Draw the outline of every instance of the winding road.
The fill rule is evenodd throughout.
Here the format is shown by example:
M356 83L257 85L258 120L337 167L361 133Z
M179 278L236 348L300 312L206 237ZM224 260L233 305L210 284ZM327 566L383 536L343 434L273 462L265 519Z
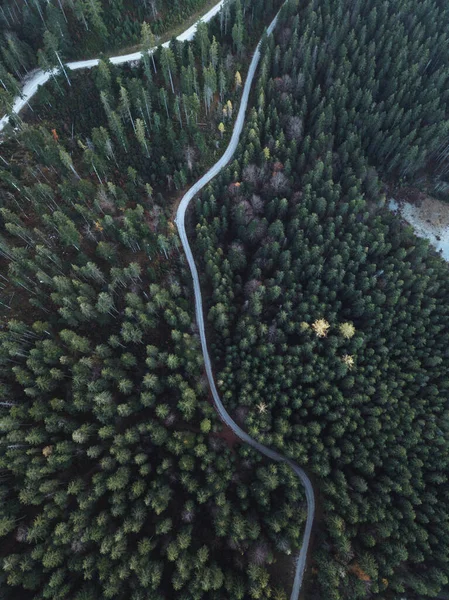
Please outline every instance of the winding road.
M288 464L304 485L307 502L307 519L300 552L297 559L295 577L290 600L297 600L301 589L315 513L315 498L311 481L301 467L288 458L256 441L238 426L226 410L216 388L206 339L201 290L198 273L185 229L185 214L190 202L230 161L236 151L243 128L252 84L260 59L260 42L251 62L231 140L223 156L182 198L175 221L192 275L194 288L196 315L200 336L206 371L216 409L224 423L231 428L239 438L270 459ZM17 115L35 94L40 86L45 84L59 69L48 72L38 70L34 71L24 85L21 96L16 98L11 111ZM221 0L197 22L176 38L180 41L193 40L199 21L209 22L219 11L225 0ZM88 69L98 65L99 59L71 62L64 66L70 70ZM142 52L134 53L111 58L111 63L120 64L142 60ZM0 121L0 133L8 122L9 116L5 115ZM268 28L267 33L272 34L278 19L276 16ZM169 46L168 41L162 46Z
M291 594L290 600L297 600L301 589L314 517L315 511L315 497L311 482L304 470L290 459L256 441L240 428L226 410L216 388L206 338L201 290L198 273L188 240L185 227L185 214L191 201L229 162L236 151L244 124L247 107L252 84L260 59L260 42L250 65L240 105L231 140L223 156L208 172L189 189L182 199L177 211L175 222L177 226L193 279L196 315L199 331L207 376L217 411L226 425L230 427L239 438L272 460L288 464L300 479L305 487L307 503L307 519L301 549L297 560L294 583ZM267 30L268 34L272 34L278 19L277 15Z
M60 72L61 68L55 68L47 72L37 68L24 80L24 84L21 95L15 98L10 112L18 114L35 94L40 86L44 85L50 78ZM220 10L226 0L221 0L215 5L195 23L176 38L179 41L188 41L193 39L200 21L209 22ZM69 70L90 69L98 65L100 59L95 59L85 60L66 63L64 67ZM111 63L118 65L141 60L143 56L143 52L137 52L110 58ZM9 121L9 115L5 115L0 120L0 133ZM160 45L164 47L169 47L170 40ZM155 48L149 52L155 52Z

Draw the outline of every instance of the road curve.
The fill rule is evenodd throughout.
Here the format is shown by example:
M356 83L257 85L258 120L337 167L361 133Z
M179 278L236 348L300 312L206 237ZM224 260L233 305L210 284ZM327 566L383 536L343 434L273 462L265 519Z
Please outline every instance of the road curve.
M43 71L39 69L34 70L24 81L21 95L15 98L12 107L12 113L18 114L29 101L36 93L39 87L43 85L53 76L57 74L60 70L58 67L49 71ZM176 38L179 42L188 41L194 38L199 22L209 22L220 10L226 0L221 0L215 5L195 23ZM118 65L141 60L143 56L142 51L114 57L108 59L114 64ZM84 60L66 63L65 67L70 70L89 69L98 65L99 59ZM3 130L9 119L9 114L0 119L0 132ZM164 47L168 47L170 43L169 41L161 45ZM157 49L153 48L150 53Z
M302 468L288 458L256 441L238 426L226 410L216 388L206 339L201 290L198 273L188 240L185 227L185 214L190 202L198 192L206 186L230 161L237 148L244 123L251 87L260 58L260 43L259 43L250 66L231 140L223 156L203 177L192 186L182 199L177 211L175 222L177 226L193 279L196 315L199 331L207 376L216 408L221 418L234 432L239 438L272 460L287 463L301 480L305 488L307 503L307 519L300 553L297 560L294 584L291 593L290 600L297 600L301 589L314 517L315 509L315 498L313 488L310 480ZM268 34L272 33L276 25L278 17L276 17L268 28Z
M196 315L201 341L206 371L216 408L222 420L235 432L238 437L272 460L287 463L301 480L305 488L307 503L307 517L301 550L297 560L295 577L290 600L297 600L301 589L315 511L315 499L312 485L304 470L291 460L277 452L261 444L252 438L236 424L227 412L216 389L206 340L201 291L198 274L185 229L185 214L191 200L202 189L228 164L236 150L243 127L251 88L260 57L260 43L251 62L231 140L222 158L185 194L179 206L175 220L192 275L194 287ZM38 69L32 73L25 83L20 97L16 97L11 111L17 115L35 94L40 86L45 84L59 69L47 72ZM209 22L219 11L225 0L220 0L213 8L193 25L175 39L182 41L193 40L199 21ZM75 70L96 67L100 59L83 60L65 64L69 70ZM142 51L121 56L113 57L109 60L114 64L120 64L142 60ZM5 115L0 121L0 133L8 122L9 116ZM277 16L270 25L267 31L271 34L277 22ZM162 46L169 46L168 41Z

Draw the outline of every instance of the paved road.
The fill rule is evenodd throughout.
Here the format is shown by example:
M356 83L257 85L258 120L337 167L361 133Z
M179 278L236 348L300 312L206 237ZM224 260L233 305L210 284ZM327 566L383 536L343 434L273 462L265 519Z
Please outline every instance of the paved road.
M185 230L185 214L190 202L198 192L208 184L230 161L237 147L244 124L245 116L251 87L260 58L259 45L251 62L244 90L239 111L230 143L221 159L185 194L180 203L175 220L192 275L194 288L196 315L201 341L207 375L216 408L222 420L236 433L238 437L269 458L275 461L287 463L301 480L305 489L307 501L307 520L300 553L297 560L294 584L291 594L291 600L297 600L301 589L315 511L315 500L313 488L310 480L302 468L292 461L279 453L261 444L252 438L236 424L226 410L216 388L206 339L201 290L198 273ZM268 33L273 33L277 20L277 16L268 29Z
M185 212L192 198L214 178L231 159L237 147L244 123L251 87L260 58L259 46L252 60L245 85L239 111L230 143L222 158L189 190L183 198L177 212L176 222L191 271L194 285L196 312L207 375L217 411L224 422L245 442L272 460L287 463L301 480L305 488L307 501L307 518L301 551L298 557L293 588L291 594L291 600L297 600L301 589L315 510L315 499L311 482L302 468L286 457L254 440L235 423L225 409L216 388L206 341L201 292L198 274L185 230ZM57 70L50 72L34 71L26 81L23 88L21 97L14 99L13 112L18 114L37 91L38 87L45 84ZM65 65L70 71L98 66L99 59L71 62ZM142 52L110 58L112 63L119 64L141 60ZM193 40L199 21L176 38L180 41ZM208 23L219 11L225 0L220 0L201 20ZM8 121L8 115L0 119L0 133ZM277 16L268 28L269 35L274 30L277 20ZM168 46L168 41L162 46Z
M45 72L39 69L35 69L24 81L21 96L15 98L13 105L12 112L18 114L34 95L37 93L38 87L43 85L54 75L60 71L60 69L55 69ZM195 23L176 38L178 41L187 41L193 39L200 21L209 22L220 10L225 0L220 0L217 4ZM65 67L69 70L89 69L98 65L99 59L86 60L66 63ZM135 53L109 58L112 63L118 65L141 60L143 55L141 51ZM0 132L3 130L9 119L8 114L0 120ZM167 47L170 42L167 42L161 45Z

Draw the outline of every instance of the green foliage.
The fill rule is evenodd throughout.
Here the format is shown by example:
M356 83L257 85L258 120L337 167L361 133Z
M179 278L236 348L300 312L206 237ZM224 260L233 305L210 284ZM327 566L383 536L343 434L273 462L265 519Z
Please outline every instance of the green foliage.
M29 153L23 141L8 142L22 158L9 157L11 168L20 182L15 200L1 212L8 250L2 257L14 314L20 311L21 319L7 318L0 334L0 374L2 382L0 466L4 474L0 487L2 502L1 516L3 596L9 600L24 592L29 599L74 597L131 598L151 593L153 597L170 597L166 582L193 598L239 598L238 593L225 589L225 582L236 579L247 592L253 584L240 574L250 559L255 529L268 547L274 547L280 531L295 545L296 539L287 532L287 520L280 528L271 526L269 506L275 505L292 514L298 531L303 523L299 485L284 473L276 478L277 485L251 487L251 475L256 468L266 472L258 454L232 451L219 436L220 425L200 382L203 366L199 338L192 333L191 299L182 294L187 281L177 250L177 238L164 219L148 228L145 215L151 210L142 180L134 176L125 188L68 174L52 178L50 169L59 159L44 131L28 130L26 140L48 144L45 166ZM34 183L32 172L48 168L47 186ZM67 230L81 245L66 244ZM6 192L11 180L6 176L2 184ZM164 247L157 241L164 235Z
M118 69L106 60L88 75L74 74L70 90L61 77L41 91L36 107L41 121L2 143L1 192L2 329L0 333L1 509L2 562L0 581L4 598L154 598L208 599L285 598L269 573L277 555L296 552L305 515L300 483L286 466L267 463L224 433L205 392L200 344L192 324L192 305L166 190L179 192L222 152L217 133L230 132L245 70L244 57L274 4L244 0L231 4L188 45L173 43L135 68ZM447 265L381 206L382 181L447 172L449 8L437 0L290 2L283 9L274 39L266 37L254 101L236 158L197 203L197 258L202 259L219 392L249 433L305 465L316 477L321 513L309 595L322 600L434 598L449 579L447 366L449 295ZM116 4L106 11L98 0L61 6L37 1L25 12L0 10L3 29L0 108L7 105L17 77L34 64L36 47L43 65L51 65L57 50L65 58L72 52L69 32L85 29L79 48L107 48L121 38L152 46L161 5L148 0L129 14ZM199 3L174 3L167 19L197 7ZM151 28L138 24L140 12L150 13ZM39 21L50 23L44 36Z
M202 68L192 49L175 44L165 53L141 68L118 70L105 60L80 89L61 103L61 115L41 110L46 101L58 103L56 90L64 86L62 78L39 99L43 123L26 126L2 143L1 208L2 327L0 332L1 428L0 462L1 528L2 541L0 577L2 598L63 599L173 597L231 600L255 593L256 583L245 574L253 561L264 571L262 597L270 597L275 584L263 565L271 563L280 536L294 549L304 520L300 483L283 470L273 474L258 455L228 440L205 393L201 348L192 323L192 304L166 186L179 189L202 170L207 150L219 151L215 145L224 108L239 100L226 83L232 79L234 57L230 54L228 71L223 52L230 52L232 42L221 44L218 21L205 61L227 73L221 84L222 99L211 98L207 137L196 122L206 118L202 94ZM72 130L67 128L69 105L72 100L82 115ZM80 10L96 12L97 30L101 31L100 3L80 4ZM292 516L272 523L272 507ZM82 114L92 112L93 130Z
M208 316L215 333L212 346L222 396L251 435L289 455L316 475L323 498L324 523L316 556L316 575L311 595L321 599L433 597L449 579L448 472L449 461L448 378L448 267L428 246L383 209L379 199L383 178L419 177L425 168L430 174L447 143L449 67L445 53L449 48L447 5L437 2L343 2L328 0L320 2L288 2L273 38L266 40L255 97L257 105L251 112L234 162L212 184L197 204L196 256L203 259ZM276 489L277 475L267 468L258 472L265 489Z

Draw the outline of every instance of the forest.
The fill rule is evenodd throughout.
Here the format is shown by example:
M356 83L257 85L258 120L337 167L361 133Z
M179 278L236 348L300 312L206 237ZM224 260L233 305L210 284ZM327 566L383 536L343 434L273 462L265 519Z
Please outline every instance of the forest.
M173 42L134 65L114 66L104 54L96 69L53 76L0 139L0 537L0 598L7 600L145 600L288 600L294 556L298 553L307 510L302 486L288 466L270 462L244 444L218 419L210 397L195 318L192 284L173 219L181 195L223 154L232 132L251 53L282 2L271 0L232 0L209 24L200 24L194 42ZM447 262L385 207L390 184L415 186L424 177L436 181L448 172L449 6L440 0L287 0L273 36L263 36L262 55L239 147L231 162L195 201L188 222L202 283L216 383L227 409L248 434L302 465L313 480L318 506L303 598L317 600L419 600L436 597L449 583L449 378L449 283ZM205 6L205 2L132 1L84 2L27 0L0 6L0 82L9 99L28 69L54 63L54 50L65 60L135 45L145 50L154 46L159 36Z
M172 207L180 191L222 150L238 104L246 62L244 51L262 32L266 15L237 4L211 25L200 26L195 42L159 50L136 67L116 68L105 59L93 72L74 75L70 86L62 74L41 90L24 118L14 117L17 133L4 135L1 160L0 261L2 323L0 327L1 435L0 457L2 510L0 514L1 556L0 585L2 598L79 600L164 598L199 599L287 598L289 584L274 565L297 550L306 512L302 487L288 467L267 462L223 428L210 401L199 341L192 313L192 291L172 219ZM142 45L152 46L152 30L142 26Z
M291 2L272 38L267 41L251 112L237 156L196 203L196 256L201 260L209 324L220 392L238 421L255 438L282 451L314 474L323 502L323 515L313 556L316 577L311 598L331 599L435 597L449 579L448 396L448 265L423 241L384 208L386 181L414 181L423 172L438 172L438 156L448 143L448 66L447 62L449 10L446 3L405 0L393 4L387 1L347 2L328 0L321 2Z
M190 18L194 20L216 2L209 0L145 0L141 3L130 0L21 0L6 0L0 4L0 113L7 112L12 98L18 94L21 81L37 68L47 71L69 60L91 58L100 55L109 55L115 51L125 54L124 49L134 50L141 46L141 27L144 22L151 28L158 43L164 38L169 39L181 25L183 29Z
M129 0L75 0L61 1L25 0L19 3L5 0L0 7L0 37L2 68L16 76L21 77L37 64L56 63L54 54L58 51L63 59L89 58L98 53L119 50L139 43L141 23L148 22L158 36L177 25L184 23L189 16L208 5L204 0L146 0L142 2L133 2Z

